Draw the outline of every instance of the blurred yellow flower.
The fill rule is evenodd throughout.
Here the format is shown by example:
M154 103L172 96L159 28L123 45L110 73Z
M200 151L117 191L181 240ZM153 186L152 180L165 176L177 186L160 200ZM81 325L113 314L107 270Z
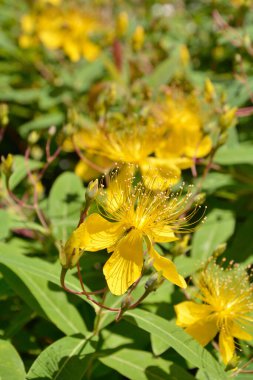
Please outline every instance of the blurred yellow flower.
M183 66L186 67L189 65L190 61L190 53L186 45L181 45L180 48L180 60Z
M136 28L132 37L132 46L134 51L138 51L143 47L145 35L144 28L140 25L139 24Z
M152 190L164 190L174 183L179 181L180 175L180 170L168 160L155 157L150 157L161 142L163 137L163 127L155 124L155 120L151 117L144 120L137 121L131 120L131 117L124 119L123 116L120 126L114 127L114 121L109 122L109 126L98 127L91 130L84 130L74 135L74 139L75 143L80 149L85 150L86 154L90 154L103 157L107 159L107 163L111 162L111 166L115 166L115 162L123 164L130 163L137 165L145 179L146 186L152 186ZM79 164L77 174L81 174L83 164ZM154 173L156 180L149 181L154 178Z
M26 48L41 43L47 48L51 50L62 49L67 56L74 62L79 61L83 56L87 61L92 61L96 59L100 53L100 47L92 41L92 37L96 34L101 32L102 28L101 22L97 18L81 9L73 7L66 7L60 6L60 1L50 1L51 5L44 4L40 9L34 9L30 14L24 15L21 21L22 33L19 42L22 47Z
M98 207L98 212L89 215L85 220L72 234L66 243L64 249L64 255L66 259L63 264L69 268L74 266L78 261L83 250L94 251L105 249L112 254L104 266L103 271L110 291L116 295L121 295L141 276L144 256L148 254L156 270L161 271L164 277L173 283L183 288L187 287L185 280L179 275L173 262L167 258L160 256L153 246L153 242L171 242L177 240L175 233L192 230L189 220L193 213L186 215L191 197L191 187L185 196L178 194L174 195L166 191L155 194L146 188L142 182L133 185L134 178L131 173L135 168L131 165L124 168L119 174L114 175L107 190L101 188L96 200Z
M175 306L175 310L177 315L177 324L185 328L186 333L187 332L204 346L210 342L219 333L219 347L223 362L227 365L234 355L235 347L234 338L245 340L253 340L252 330L253 324L253 288L245 271L241 268L237 266L231 267L225 270L212 261L201 274L197 284L199 291L198 297L202 302L185 301Z
M116 35L117 37L121 37L125 35L127 31L128 28L129 20L127 12L120 12L117 17L116 22Z
M180 169L184 169L192 167L195 159L206 156L212 150L212 142L210 136L204 134L203 128L204 120L202 114L201 107L196 97L192 95L184 95L178 92L168 95L165 104L163 104L158 112L158 118L163 120L163 122L167 129L167 136L156 150L156 156L160 158L166 159L173 165Z
M252 0L231 0L232 5L236 7L243 7L241 6L250 7L248 6L252 5Z

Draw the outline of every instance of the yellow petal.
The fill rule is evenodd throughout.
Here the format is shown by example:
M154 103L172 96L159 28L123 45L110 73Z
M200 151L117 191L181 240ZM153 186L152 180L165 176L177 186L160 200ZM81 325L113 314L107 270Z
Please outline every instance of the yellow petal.
M244 340L252 340L253 338L251 334L247 332L238 324L234 322L232 327L231 334L233 337Z
M189 326L184 330L195 339L202 345L204 346L210 342L216 335L218 331L216 322L214 318L210 319L207 319L201 320Z
M179 168L182 169L187 169L193 166L193 160L192 158L184 157L176 157L172 158L171 156L171 162Z
M186 301L178 304L174 306L176 314L177 314L177 325L181 326L182 327L187 327L199 321L200 320L206 319L210 314L212 310L212 309L209 305L199 304L196 303L191 301Z
M34 45L36 41L35 38L28 35L21 35L19 39L19 45L23 48L28 48Z
M142 271L143 261L142 235L138 231L134 229L121 239L117 245L113 254L108 260L104 266L103 271L109 288L111 292L116 295L120 295L124 294L127 290L140 276Z
M178 240L171 228L171 227L164 225L166 226L164 226L160 228L152 228L151 232L153 240L153 241L158 242L170 242Z
M33 32L36 24L36 19L30 14L26 14L28 15L24 15L21 19L21 25L24 32L29 34Z
M158 190L163 191L179 181L181 174L180 169L168 160L159 158L152 157L148 157L148 158L140 163L140 167L142 174L144 183L147 188L156 191Z
M86 60L91 62L95 60L99 56L100 52L100 47L91 42L87 40L87 41L84 42L82 48L83 55L86 59Z
M80 160L77 164L75 168L75 174L81 178L82 180L86 181L86 182L91 180L98 176L99 176L100 173L96 170L92 168L86 163L84 161Z
M124 231L122 224L117 222L116 223L112 223L108 221L96 213L94 213L87 217L87 218L78 228L75 232L80 238L82 244L82 248L88 251L95 251L107 248L109 248L115 244L122 235Z
M212 148L212 141L208 135L203 137L198 137L200 138L196 140L196 142L191 145L188 145L185 149L185 154L190 157L194 157L198 158L206 156L211 150Z
M55 31L45 30L42 30L39 35L39 37L42 43L49 49L57 49L61 47L62 43L62 36L59 32Z
M69 255L75 250L80 250L95 251L110 247L114 245L120 237L123 232L123 228L121 224L117 223L113 223L109 222L103 218L98 214L94 213L89 216L85 220L71 235L65 245L65 251L67 251Z
M81 57L79 44L75 41L70 38L68 39L66 39L63 43L63 47L66 54L70 59L72 62L76 62L80 60Z
M182 288L186 288L188 286L187 285L183 277L179 274L178 273L175 265L172 261L167 258L160 256L150 244L149 251L150 256L153 260L153 265L157 271L162 271L163 276L170 281L175 284Z
M220 352L223 362L226 364L233 358L235 349L234 341L233 336L228 334L223 329L220 331L219 338L219 344Z
M103 172L104 172L109 168L112 166L112 162L106 158L102 156L99 156L87 153L83 156L87 158L87 163L82 160L79 161L75 168L75 173L83 180L87 182L99 176ZM99 170L96 170L96 166L97 166ZM89 163L90 160L90 165Z
M135 165L122 165L118 173L112 179L106 191L106 208L110 213L114 213L114 212L122 207L126 204L131 192L131 185L133 177L135 170Z

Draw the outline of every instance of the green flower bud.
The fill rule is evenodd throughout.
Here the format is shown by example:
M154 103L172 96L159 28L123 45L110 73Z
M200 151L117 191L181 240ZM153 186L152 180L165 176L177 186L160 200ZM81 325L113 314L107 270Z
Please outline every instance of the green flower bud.
M157 290L162 283L163 283L164 279L162 275L162 272L157 272L153 274L152 274L147 281L146 280L145 287L146 291L151 292Z
M8 154L6 159L3 155L1 158L1 169L2 171L5 175L7 179L9 179L12 173L13 165L13 158L12 154Z
M0 125L5 128L8 124L9 123L8 110L8 105L3 103L4 104L0 104Z

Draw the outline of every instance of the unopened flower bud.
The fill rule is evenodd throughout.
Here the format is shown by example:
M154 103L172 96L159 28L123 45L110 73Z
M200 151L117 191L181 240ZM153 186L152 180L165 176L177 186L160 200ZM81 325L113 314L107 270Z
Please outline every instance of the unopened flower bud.
M86 192L86 200L91 200L95 199L98 193L98 179L95 180L90 182L89 182Z
M128 18L128 14L125 12L120 12L117 18L116 23L116 32L118 37L121 37L125 35L127 31L129 22Z
M114 105L115 102L117 97L117 90L115 84L111 84L106 90L105 95L105 105L108 106Z
M235 53L235 59L236 63L240 64L242 61L242 56L241 55L237 53L236 55Z
M186 45L181 45L180 48L180 60L183 66L186 67L189 65L190 61L190 54L188 49Z
M218 144L218 146L221 146L225 144L228 138L228 134L227 131L223 131L219 137Z
M6 159L3 155L1 158L1 169L2 171L5 175L7 179L9 179L12 173L13 165L13 158L12 154L8 154Z
M141 26L137 26L134 33L132 37L132 46L134 51L139 51L142 47L144 43L145 34L144 32L144 28Z
M251 40L249 35L247 33L243 38L243 43L246 49L250 48L251 46Z
M36 160L41 160L43 156L43 151L39 145L34 145L31 149L31 157L32 157Z
M215 89L212 82L211 82L209 78L207 78L205 82L205 86L204 91L205 100L208 102L212 102L214 99L216 95Z
M131 294L127 294L123 299L121 303L121 308L122 310L126 310L130 307L133 302L133 298Z
M157 272L153 274L152 274L147 281L146 280L145 287L146 291L150 292L154 291L161 285L164 280L161 272Z
M70 269L74 267L79 261L84 251L84 250L79 247L78 246L78 240L77 240L75 231L74 231L69 238L64 246L61 247L59 255L60 261L60 262L63 268Z
M49 128L48 132L49 136L54 136L56 132L56 127L53 125Z
M37 143L40 137L39 133L37 131L33 131L29 134L28 138L28 142L31 144L33 144Z
M194 200L194 205L201 205L205 203L206 199L206 195L203 191L202 193L197 194Z
M3 103L4 104L0 104L0 125L5 128L7 125L9 121L8 114L8 105Z
M219 121L222 128L226 129L232 126L236 121L236 113L237 109L238 108L234 107L230 109L229 109L222 115L221 116Z
M227 247L227 244L225 243L223 243L219 245L218 246L213 253L213 257L215 257L215 258L223 254Z

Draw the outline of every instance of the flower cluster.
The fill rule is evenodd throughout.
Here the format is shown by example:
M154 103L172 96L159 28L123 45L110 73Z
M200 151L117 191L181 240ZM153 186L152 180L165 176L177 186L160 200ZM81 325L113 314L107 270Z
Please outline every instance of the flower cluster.
M69 6L61 4L61 0L56 1L47 1L39 2L32 12L23 16L21 21L22 31L19 42L24 49L41 43L50 50L61 50L74 62L79 61L82 56L89 61L95 60L100 54L100 46L94 42L93 37L99 35L103 27L98 18L93 15L90 11L82 10L74 6Z
M194 92L185 92L181 89L168 88L159 99L152 99L150 93L147 99L136 100L132 102L131 94L123 89L124 98L120 94L122 89L115 87L109 93L108 88L103 89L93 104L93 119L90 123L84 122L71 122L74 126L73 135L63 141L63 150L70 151L76 149L81 153L81 159L76 168L76 172L84 181L88 181L114 166L114 162L119 163L132 163L138 166L144 178L156 177L157 181L153 183L153 190L164 190L174 183L179 182L182 170L190 168L194 171L197 164L202 162L203 158L214 152L219 143L219 136L226 123L226 129L235 121L235 109L215 111L219 104L210 100L215 91L210 81L205 92L206 99L202 99ZM138 96L145 95L146 88L138 91ZM121 112L117 111L121 106Z

